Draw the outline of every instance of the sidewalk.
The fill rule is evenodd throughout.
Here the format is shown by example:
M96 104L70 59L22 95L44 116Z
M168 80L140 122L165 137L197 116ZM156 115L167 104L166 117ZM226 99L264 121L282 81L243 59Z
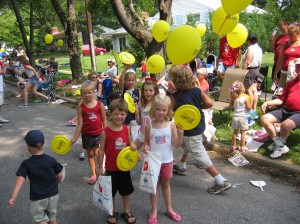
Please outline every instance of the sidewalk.
M300 166L291 163L280 159L271 159L268 157L258 154L260 153L247 152L243 152L241 153L249 162L253 162L262 166L276 168L282 171L289 173L300 175ZM208 143L207 150L212 150L226 157L232 157L236 152L231 152L228 145L215 141L216 142ZM15 84L6 81L4 82L8 85L5 86L5 91L10 92L14 94L17 94L17 89ZM62 99L74 105L78 102L75 100L67 97L63 97L57 94L57 98Z

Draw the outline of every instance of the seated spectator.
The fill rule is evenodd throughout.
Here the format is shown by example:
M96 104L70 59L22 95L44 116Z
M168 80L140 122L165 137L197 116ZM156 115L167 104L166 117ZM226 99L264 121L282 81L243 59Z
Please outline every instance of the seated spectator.
M118 70L116 66L115 65L115 59L113 58L111 58L107 60L108 66L106 70L102 73L100 74L100 78L99 76L101 82L103 82L105 78L109 78L112 79L114 84L119 85L119 81L118 74L117 75Z
M57 72L58 68L58 63L56 62L54 57L50 57L49 63L47 67L46 65L47 72L53 72L51 71L56 72Z
M288 153L289 149L286 145L286 141L292 130L300 126L300 97L299 99L300 91L299 87L300 83L300 58L298 58L295 63L295 73L297 74L296 78L288 83L284 89L282 95L278 99L274 99L266 102L262 104L261 109L264 114L268 106L282 106L282 109L275 110L263 115L260 120L263 126L267 132L274 142L268 146L268 149L274 152L269 156L272 158L277 158L284 154ZM280 132L280 136L277 136L277 132L272 123L281 122Z
M197 69L196 74L197 72L197 82L195 83L199 84L198 87L204 92L208 92L209 90L209 85L206 79L208 74L208 72L206 68L199 68L201 69Z

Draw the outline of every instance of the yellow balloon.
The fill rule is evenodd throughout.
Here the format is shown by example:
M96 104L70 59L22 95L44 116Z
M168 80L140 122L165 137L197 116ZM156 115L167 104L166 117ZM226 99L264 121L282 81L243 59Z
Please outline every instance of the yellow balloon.
M239 23L238 24L233 31L230 32L226 35L227 41L230 47L235 48L236 48L244 44L247 39L248 33L247 29L243 24Z
M52 43L53 39L53 36L50 34L46 34L44 38L45 42L48 44Z
M162 42L168 38L170 32L170 28L169 24L166 21L162 20L158 20L154 25L152 29L152 33L154 38L157 42Z
M247 8L253 1L254 0L240 0L236 1L230 0L221 0L223 8L224 8L225 12L229 15L233 15L238 13Z
M29 42L30 40L30 36L27 35L26 37Z
M194 27L187 25L181 25L172 30L167 40L166 45L166 49L167 55L170 61L174 64L185 64L189 62L197 56L200 50L201 46L201 38L198 31Z
M213 13L212 18L212 27L214 32L219 35L223 35L227 33L232 31L235 28L239 21L239 14L237 14L230 16L225 12L222 6L221 6Z
M56 43L57 45L59 47L63 46L63 40L59 39L59 41L58 39Z
M147 60L146 65L147 71L153 74L159 73L163 70L165 65L165 61L163 57L159 55L154 55L150 56Z
M198 24L196 27L196 28L198 31L201 37L202 36L205 34L206 30L206 26L203 24Z
M2 49L1 47L0 52L4 52L5 51L3 47Z

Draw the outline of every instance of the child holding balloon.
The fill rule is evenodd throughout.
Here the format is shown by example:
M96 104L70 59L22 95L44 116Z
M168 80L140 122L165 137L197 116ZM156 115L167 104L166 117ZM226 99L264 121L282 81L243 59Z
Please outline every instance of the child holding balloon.
M97 100L96 96L94 95L95 83L91 82L85 82L81 87L81 91L82 99L79 103L77 107L77 114L78 122L74 136L71 140L71 144L75 143L79 137L80 133L82 138L82 147L87 150L88 156L88 160L92 175L88 180L88 184L93 184L97 181L96 170L95 156L98 156L100 140L100 136L103 128L107 127L107 121L105 109L103 103Z
M183 137L183 131L175 126L174 122L169 121L172 117L171 102L170 98L165 95L159 94L155 96L155 97L150 110L150 116L153 120L146 124L145 131L145 135L144 152L149 154L149 151L159 154L162 162L158 181L157 188L161 185L164 198L167 209L166 215L172 220L176 222L180 221L181 219L180 215L173 210L171 203L171 196L170 181L172 177L173 163L173 148L177 148L181 145ZM158 209L157 207L158 193L154 194L150 194L152 209L151 213L148 218L148 223L154 224L158 223L157 218Z
M110 115L112 120L110 125L108 127L104 128L101 135L100 150L98 158L99 164L99 175L103 175L103 161L104 155L106 156L105 167L107 176L111 176L112 184L113 208L113 215L108 217L107 222L110 223L117 223L118 216L118 212L116 211L115 196L118 190L123 200L124 211L120 216L128 223L135 223L136 219L135 218L130 211L130 196L134 190L131 179L130 171L122 171L118 168L117 163L117 159L119 154L124 147L131 146L131 150L136 150L135 145L131 143L131 139L129 129L126 125L123 124L127 115L128 110L126 102L122 99L114 99L110 104Z
M214 165L210 159L202 142L202 135L205 129L205 120L204 115L202 109L210 108L213 104L211 99L203 92L199 88L195 87L195 80L191 69L181 65L175 65L170 69L169 74L170 82L174 85L177 91L171 95L171 99L175 110L181 106L187 104L192 105L199 109L201 116L199 124L194 128L190 130L185 130L184 133L183 143L181 147L184 151L183 157L179 163L174 166L174 171L183 175L187 175L186 168L186 161L189 153L193 156L197 163L203 167L209 175L211 175L215 180L215 186L208 188L208 192L212 194L218 194L222 192L231 188L231 184L219 173Z

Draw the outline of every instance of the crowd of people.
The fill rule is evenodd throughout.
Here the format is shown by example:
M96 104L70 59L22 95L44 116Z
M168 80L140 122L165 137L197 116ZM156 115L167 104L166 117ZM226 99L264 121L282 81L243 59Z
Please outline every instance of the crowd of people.
M66 123L77 127L70 143L74 144L81 135L83 149L79 158L84 159L86 150L91 173L91 177L87 180L89 184L95 184L98 175L107 175L112 177L113 212L107 219L107 223L117 223L119 215L115 199L117 192L123 197L123 211L120 215L127 223L133 223L137 221L130 209L130 197L134 191L130 171L121 171L117 166L116 161L121 149L130 146L132 150L143 150L144 153L155 152L160 155L162 163L157 188L161 186L167 211L167 217L176 222L181 221L181 216L173 209L171 199L171 180L173 173L185 176L187 172L186 162L189 154L193 156L198 166L203 168L215 181L214 185L206 190L211 194L219 194L231 188L231 184L218 170L212 162L207 153L205 146L205 130L212 122L211 109L213 102L207 94L209 87L207 80L208 71L197 58L187 65L172 65L166 76L157 82L148 78L144 61L141 68L143 83L141 89L137 88L137 77L132 65L125 64L123 70L119 76L114 59L108 59L108 67L103 73L99 74L92 72L87 76L89 80L81 85L81 100L78 104L76 117ZM261 107L263 114L260 120L263 126L274 142L267 148L272 151L271 158L277 158L289 152L286 141L292 129L300 127L300 109L299 105L300 81L300 37L299 26L294 24L289 25L287 21L281 21L280 30L284 33L276 37L272 37L272 48L275 53L273 75L274 84L283 88L282 94L277 98L264 102ZM239 67L249 70L243 83L235 81L231 86L230 107L234 109L232 124L232 150L247 151L245 134L248 127L248 111L257 111L258 96L257 92L258 80L263 54L255 34L249 34L247 41L247 48L242 56L240 47L234 49L229 46L225 37L220 38L220 55L218 59L216 69L218 77L221 83L226 69L232 67ZM63 166L43 152L44 136L39 130L33 130L27 133L25 140L29 151L33 156L22 163L17 173L17 180L9 202L9 207L13 207L24 180L28 176L31 182L30 200L34 201L30 206L34 221L38 223L44 221L56 224L56 209L58 201L58 183L64 179ZM182 126L176 126L173 120L173 111L186 104L193 105L200 111L201 117L199 124L190 130L182 130ZM21 55L18 60L28 78L24 91L24 106L28 106L28 88L32 89L33 94L50 101L48 97L36 91L39 74L45 70L41 59L39 72L29 65L25 55ZM102 98L107 78L119 87L120 93L111 93L107 105L103 104ZM158 224L157 194L150 194L151 210L148 220L149 224ZM0 78L0 123L10 122L1 116L1 106L3 102L3 83L1 71ZM173 150L180 147L183 151L183 156L177 164L173 164ZM45 182L41 182L41 176L33 171L38 167L51 174ZM130 95L136 107L134 111L130 111L124 97L126 93ZM140 126L138 134L133 140L131 129L134 121ZM292 60L294 67L291 77L287 80L289 65ZM281 123L279 135L273 125L276 121ZM51 192L42 190L45 183L51 186ZM241 133L241 146L237 145L237 132ZM281 106L276 110L268 112L268 106ZM50 199L49 208L42 208L45 200Z

